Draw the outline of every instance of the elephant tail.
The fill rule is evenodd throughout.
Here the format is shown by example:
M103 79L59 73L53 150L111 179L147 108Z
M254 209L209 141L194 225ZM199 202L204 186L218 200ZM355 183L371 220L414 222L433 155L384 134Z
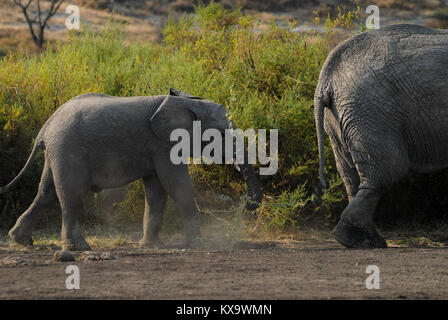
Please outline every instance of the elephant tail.
M314 105L315 119L316 125L318 146L319 160L319 179L318 192L320 196L323 190L327 189L327 186L325 178L325 156L324 147L325 139L323 123L324 123L324 109L327 105L324 100L325 97L319 96L315 97Z
M8 184L6 186L0 187L0 194L5 193L9 191L17 184L20 179L30 166L37 153L40 149L46 147L44 146L43 135L43 130L41 130L38 135L35 142L32 150L30 156L29 156L25 165L16 177Z

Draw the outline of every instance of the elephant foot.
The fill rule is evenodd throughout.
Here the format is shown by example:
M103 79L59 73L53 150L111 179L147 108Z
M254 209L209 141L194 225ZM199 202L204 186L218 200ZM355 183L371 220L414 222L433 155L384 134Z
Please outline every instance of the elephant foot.
M33 241L30 233L25 232L21 231L19 227L15 226L10 230L8 234L12 241L16 243L20 244L24 246L31 246L33 245Z
M139 246L141 247L148 248L159 248L163 246L163 244L158 237L156 238L148 239L143 237L139 242Z
M185 243L185 247L191 249L199 249L203 247L204 242L201 236L198 236L194 238L189 240L187 239Z
M71 239L64 239L62 242L62 250L69 251L90 251L91 249L90 245L87 242L82 236L81 236Z
M339 222L333 231L334 236L337 241L346 247L351 248L361 248L365 249L370 248L383 248L387 247L386 241L381 237L374 227L367 228L367 227L356 226L341 218Z

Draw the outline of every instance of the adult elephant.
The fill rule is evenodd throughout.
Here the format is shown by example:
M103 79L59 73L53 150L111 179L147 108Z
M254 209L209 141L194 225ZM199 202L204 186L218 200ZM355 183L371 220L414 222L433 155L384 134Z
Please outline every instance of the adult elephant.
M23 169L7 186L0 189L0 193L10 190L17 182L27 169L40 148L44 149L45 163L37 195L31 205L19 218L9 234L13 241L25 245L32 245L32 231L42 212L50 205L59 200L62 212L62 247L66 250L86 250L90 248L88 243L82 238L78 217L83 205L83 199L87 192L122 186L142 177L145 186L146 196L146 204L144 216L144 233L140 245L155 245L159 240L158 236L162 221L162 215L168 193L173 198L179 209L184 226L187 246L194 246L200 239L199 215L194 201L192 186L187 164L173 164L170 158L171 143L169 133L176 129L186 129L191 133L194 119L200 121L202 130L214 128L223 132L230 127L236 128L233 122L222 105L172 89L169 95L133 97L117 97L93 93L78 96L65 103L46 122L38 134L32 152ZM251 201L246 206L253 211L261 201L262 194L259 183L251 165L246 163L239 166L247 185Z
M428 172L448 167L448 30L438 30L416 25L403 24L386 26L377 30L359 34L338 45L329 55L321 71L314 100L320 162L320 185L325 188L324 167L324 128L330 138L339 174L343 179L350 203L344 210L334 231L335 240L348 247L365 248L386 247L386 242L376 230L373 220L375 208L381 196L390 185L406 176L411 169L417 172Z

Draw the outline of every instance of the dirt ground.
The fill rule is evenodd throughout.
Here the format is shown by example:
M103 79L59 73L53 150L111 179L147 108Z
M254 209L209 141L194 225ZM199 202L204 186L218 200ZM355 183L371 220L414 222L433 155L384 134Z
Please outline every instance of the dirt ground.
M7 257L16 257L17 264L0 265L0 299L448 299L448 248L392 248L373 250L354 250L344 248L334 241L272 241L256 242L244 241L235 243L232 250L204 250L118 248L110 250L117 259L101 261L52 262L52 249L17 249L3 243L0 249L0 262ZM78 265L80 273L80 290L66 290L67 275L64 271L68 265ZM380 289L366 289L366 280L369 276L365 269L371 264L379 268ZM77 258L81 253L74 253Z

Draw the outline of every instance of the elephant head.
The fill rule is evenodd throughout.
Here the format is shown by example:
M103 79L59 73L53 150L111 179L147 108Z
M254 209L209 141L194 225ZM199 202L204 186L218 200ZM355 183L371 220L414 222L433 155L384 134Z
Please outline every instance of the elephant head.
M193 121L200 121L202 131L213 128L218 130L224 135L225 129L236 129L236 126L224 106L174 89L170 89L170 95L167 95L165 99L151 118L151 126L156 135L161 139L169 143L172 130L181 128L187 130L191 135L193 128ZM247 150L245 150L245 162L239 166L242 175L248 187L249 200L245 207L250 210L255 210L261 202L262 196L261 187L251 164L247 163ZM234 151L237 147L234 145Z

